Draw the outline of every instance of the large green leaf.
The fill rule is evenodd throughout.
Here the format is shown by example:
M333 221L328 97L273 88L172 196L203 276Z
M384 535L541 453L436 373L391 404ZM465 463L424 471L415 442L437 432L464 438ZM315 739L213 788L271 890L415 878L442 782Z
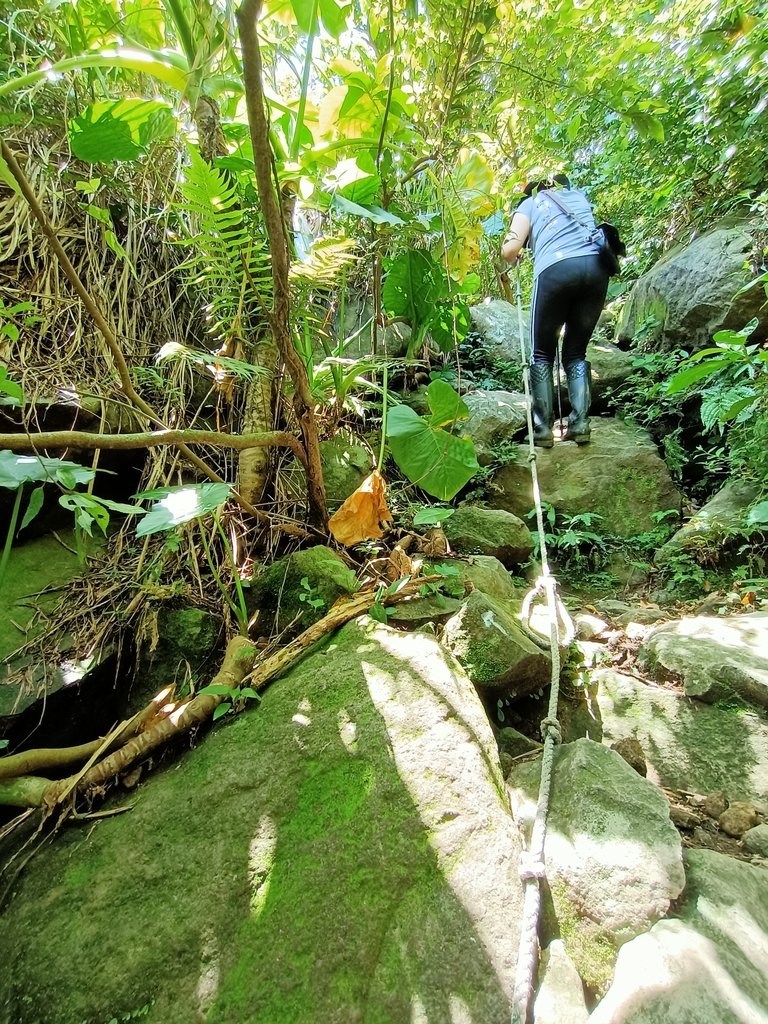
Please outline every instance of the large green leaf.
M56 75L91 68L121 69L151 76L183 93L188 83L189 71L180 55L171 53L158 53L138 47L119 48L91 52L64 59L37 71L11 78L0 85L0 96L28 89L46 79L55 80Z
M436 379L430 383L427 389L427 399L431 414L428 418L429 426L436 427L444 426L469 417L469 410L465 402L449 383L440 379Z
M434 340L442 352L450 353L466 338L472 324L469 308L464 300L456 298L442 301L436 305L434 314L430 319L429 329Z
M391 452L398 465L410 481L440 500L449 500L470 480L479 469L474 445L470 439L460 438L439 427L433 427L426 418L418 416L409 406L399 405L390 410L387 422L387 436Z
M9 451L0 451L0 487L15 490L26 482L57 482L67 487L73 487L80 483L90 482L95 476L95 471L65 460L34 455L19 455Z
M169 106L159 101L135 99L123 99L114 101L98 101L90 106L80 115L70 122L70 142L74 155L80 159L91 163L133 160L144 154L152 141L174 137L176 129L176 120Z
M444 270L429 253L421 250L409 250L389 263L382 293L383 306L389 315L404 317L409 321L415 333L428 324L435 312L436 302L449 296L448 280Z
M347 22L347 17L352 5L338 0L319 0L319 7L323 25L330 35L337 39L346 28Z
M376 205L364 205L352 201L337 193L332 198L331 205L341 213L363 218L377 224L384 224L401 225L405 223L403 219Z
M134 498L159 498L139 524L135 533L139 537L169 530L178 525L198 518L215 510L225 502L231 493L231 485L226 483L207 482L171 488L159 488L137 494Z

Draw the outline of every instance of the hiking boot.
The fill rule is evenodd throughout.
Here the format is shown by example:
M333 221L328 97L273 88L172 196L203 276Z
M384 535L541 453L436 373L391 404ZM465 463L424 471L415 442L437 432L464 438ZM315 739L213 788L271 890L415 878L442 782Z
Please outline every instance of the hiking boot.
M547 363L533 363L529 370L529 381L532 399L532 415L534 427L534 445L543 448L551 448L554 443L553 427L554 421L553 374L552 365Z
M580 445L589 443L591 434L590 421L588 416L591 398L591 370L590 363L581 359L565 366L565 372L571 409L566 428L562 440L571 440Z

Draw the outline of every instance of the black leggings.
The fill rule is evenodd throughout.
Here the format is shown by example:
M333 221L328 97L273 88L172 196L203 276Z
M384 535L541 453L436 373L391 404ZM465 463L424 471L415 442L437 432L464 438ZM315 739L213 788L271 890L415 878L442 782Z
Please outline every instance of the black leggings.
M587 346L604 305L609 277L596 254L567 258L545 269L538 277L533 290L531 321L533 352L533 362L553 364L556 358L558 338L561 328L565 327L562 346L562 362L565 367L585 358Z

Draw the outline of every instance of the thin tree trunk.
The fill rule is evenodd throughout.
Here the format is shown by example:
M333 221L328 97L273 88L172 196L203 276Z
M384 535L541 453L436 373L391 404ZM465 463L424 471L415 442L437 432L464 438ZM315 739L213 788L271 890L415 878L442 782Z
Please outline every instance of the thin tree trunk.
M261 0L244 0L236 14L241 40L246 100L258 190L272 258L273 302L270 318L273 337L280 355L294 386L294 402L307 456L308 513L310 523L321 529L327 529L327 510L316 419L307 372L294 346L291 330L291 309L289 275L290 264L288 239L273 178L273 161L262 81L262 64L257 24L262 5Z

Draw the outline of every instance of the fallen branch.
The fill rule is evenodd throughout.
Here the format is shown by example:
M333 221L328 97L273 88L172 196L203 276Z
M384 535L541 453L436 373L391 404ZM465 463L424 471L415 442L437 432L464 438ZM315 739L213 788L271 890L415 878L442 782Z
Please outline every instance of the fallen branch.
M160 707L171 699L172 687L167 687L154 698L150 704L116 727L108 737L100 737L95 740L79 745L62 748L37 748L0 758L0 780L29 775L40 770L55 769L85 762L100 750L106 744L105 750L117 748L134 735L138 734L151 719L156 716Z
M13 806L43 806L52 812L74 789L80 793L99 788L169 741L208 719L218 705L229 697L225 694L200 694L175 709L170 715L140 734L133 737L121 748L77 775L56 781L27 776L18 779L0 780L0 805L11 802ZM281 675L319 641L353 619L367 612L377 601L378 590L371 590L356 595L331 609L329 613L294 640L258 665L254 665L259 651L246 637L236 636L229 641L220 670L211 682L233 690L245 684L259 690ZM435 575L408 581L397 593L383 596L381 604L393 605L417 594L424 584L441 580L441 576ZM142 715L155 710L154 702Z
M181 430L161 429L153 432L114 434L92 433L74 430L52 431L24 434L0 434L0 448L16 452L37 451L41 449L62 448L117 450L125 450L156 447L166 445L198 444L238 450L271 446L290 447L306 468L306 457L303 447L297 437L285 431L274 431L246 434L233 434L191 429Z

